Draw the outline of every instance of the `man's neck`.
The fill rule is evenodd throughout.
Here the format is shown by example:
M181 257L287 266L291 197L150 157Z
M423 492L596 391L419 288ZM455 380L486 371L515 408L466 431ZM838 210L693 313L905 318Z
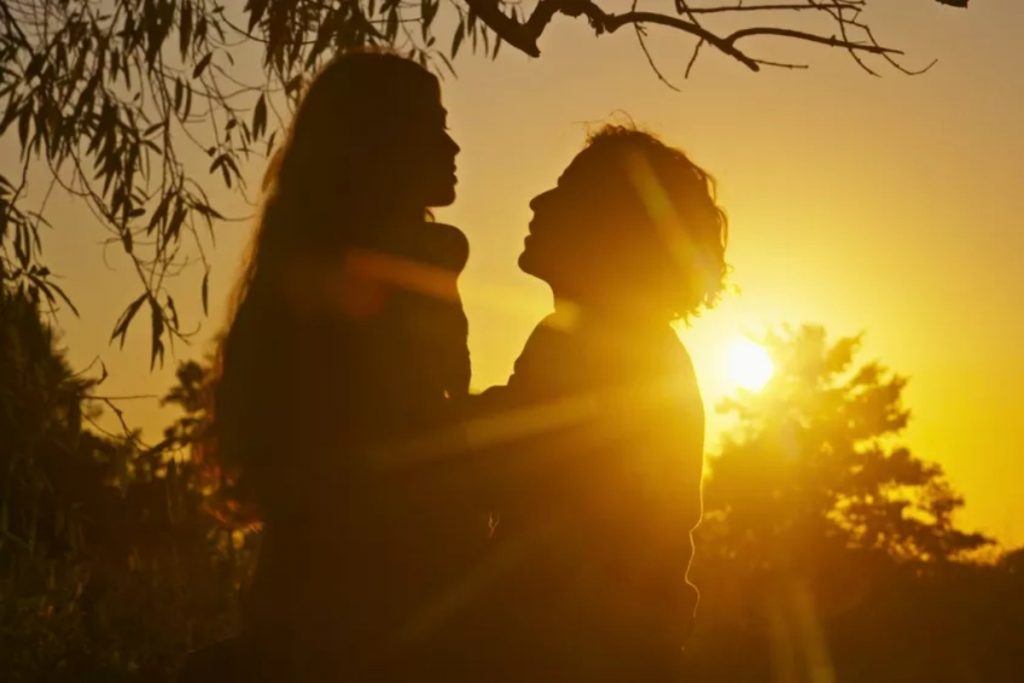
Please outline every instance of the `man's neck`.
M606 329L626 336L641 331L661 330L669 326L669 321L650 314L640 306L632 306L624 302L616 304L597 303L584 300L564 298L556 295L554 303L554 314L548 318L547 324L568 331L579 328L592 328Z

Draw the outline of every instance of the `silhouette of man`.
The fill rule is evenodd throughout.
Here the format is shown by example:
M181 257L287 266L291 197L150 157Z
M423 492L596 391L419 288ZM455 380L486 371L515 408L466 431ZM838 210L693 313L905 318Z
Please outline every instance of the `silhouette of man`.
M556 309L531 335L506 386L489 389L473 403L467 437L481 446L474 486L480 510L489 512L488 539L483 559L463 583L479 586L461 628L465 665L479 681L675 681L682 647L692 626L698 593L685 577L693 552L691 532L700 519L704 412L691 361L669 323L714 303L723 284L726 220L713 198L713 180L681 153L643 132L610 126L594 135L552 188L531 200L534 215L519 263L522 270L550 284Z

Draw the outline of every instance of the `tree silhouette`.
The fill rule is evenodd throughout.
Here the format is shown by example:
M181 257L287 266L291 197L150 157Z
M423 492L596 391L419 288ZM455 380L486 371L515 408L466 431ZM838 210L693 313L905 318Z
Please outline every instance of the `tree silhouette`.
M181 445L197 432L190 413L168 430L167 439L156 447L142 448L137 439L102 435L85 427L96 416L98 382L74 374L57 348L52 330L40 320L37 304L24 296L0 294L0 639L0 669L10 681L121 680L132 674L142 680L166 680L183 650L233 632L237 593L251 561L248 537L222 513L216 494L217 475L199 459L182 457ZM168 400L186 404L193 376L187 369L181 376L185 386L171 393Z
M694 577L703 592L696 637L691 647L695 680L762 681L905 681L1014 680L1023 663L1011 643L1024 632L1022 608L1000 609L1000 602L1024 595L1024 581L1013 570L1016 554L1005 554L995 566L982 561L993 539L958 529L953 515L964 503L944 478L941 468L914 455L900 440L910 414L901 401L906 380L877 362L858 363L860 336L830 341L822 327L806 326L768 334L762 341L773 357L777 373L761 393L741 392L720 406L738 420L710 461L710 475L705 487L705 516L698 533Z
M53 279L42 258L41 228L47 225L47 201L54 191L72 193L110 233L108 239L132 264L140 286L114 325L112 338L124 342L128 327L141 311L150 318L152 363L162 360L166 344L189 333L180 320L169 284L184 268L198 266L203 273L198 291L205 310L209 267L206 252L215 221L224 220L204 190L212 175L245 196L242 168L248 159L268 156L278 138L287 111L311 73L339 49L363 46L389 46L441 71L453 71L452 61L463 47L496 57L503 43L537 57L543 32L559 17L586 20L596 35L633 30L643 51L648 30L674 31L694 48L687 74L703 48L722 52L749 69L783 65L759 57L748 44L760 37L845 49L864 69L874 72L868 57L897 68L898 50L879 45L863 15L869 0L824 0L747 3L732 1L658 3L654 12L621 3L586 0L537 0L530 4L500 0L279 0L253 0L228 6L209 0L115 0L100 4L86 0L19 0L0 4L0 135L15 135L21 163L0 173L0 275L4 288L31 291L54 305L71 303ZM258 77L247 66L258 60L264 65ZM46 190L29 193L30 183ZM666 80L651 58L653 71Z
M767 336L778 372L763 393L743 393L724 404L738 419L712 463L693 575L702 591L696 634L687 648L692 681L830 681L859 682L1017 681L1024 666L1024 549L981 555L989 539L957 529L952 513L963 503L943 480L940 468L911 454L899 441L908 414L901 401L905 380L876 363L858 363L859 337L829 341L821 327L802 327ZM236 634L239 590L251 565L257 528L225 494L223 473L205 459L207 370L202 363L184 362L165 400L182 411L157 445L146 447L137 440L106 436L89 429L101 385L72 373L31 299L0 295L0 669L10 681L171 680L183 653Z
M762 341L775 359L777 374L762 393L743 392L719 407L740 420L736 432L728 435L712 465L706 495L711 527L717 519L744 533L727 544L731 551L768 566L777 552L791 557L798 547L817 553L822 544L839 543L848 548L881 551L897 559L952 560L989 542L984 536L958 531L952 517L964 502L949 486L939 465L921 460L898 440L910 417L901 400L906 380L877 363L854 364L861 337L844 337L830 344L822 327L806 326L769 335Z

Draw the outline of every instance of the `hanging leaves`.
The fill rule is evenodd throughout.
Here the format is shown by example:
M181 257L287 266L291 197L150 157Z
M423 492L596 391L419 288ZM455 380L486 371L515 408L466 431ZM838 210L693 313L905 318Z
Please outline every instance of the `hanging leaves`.
M263 136L266 132L267 120L267 108L265 94L261 93L254 108L251 129L252 135L258 138Z
M148 292L142 294L129 304L115 323L114 329L110 340L119 339L120 346L123 348L129 325L141 306L149 297Z
M458 51L465 37L466 24L461 19L454 34L450 52L453 59L457 56Z
M215 222L223 219L203 190L212 179L233 190L242 189L247 172L260 172L280 135L271 115L294 107L311 75L342 49L370 46L389 47L432 69L455 74L454 58L468 49L496 58L503 44L536 57L541 35L553 21L584 18L597 35L640 26L638 16L612 3L541 0L521 4L486 0L354 0L336 3L319 0L247 0L243 3L190 0L39 0L0 5L0 136L7 131L18 148L17 171L34 178L59 175L58 191L66 187L95 214L151 301L152 331L163 339L150 358L156 362L174 337L185 337L166 289L191 258L207 265L206 246L194 228L201 221L211 237ZM767 64L742 51L746 40L760 35L843 48L869 69L862 57L886 60L897 68L897 53L876 44L861 13L868 2L846 3L838 14L829 3L754 12L733 0L694 9L686 3L666 3L660 12L644 12L642 25L677 31L680 37L706 49L716 49L754 71ZM10 190L0 204L0 287L34 289L43 300L63 301L43 267L38 229L44 219L25 205L27 192ZM728 34L712 32L711 14L697 15L714 10L716 18L778 17L782 23ZM111 335L122 342L136 311L126 309ZM823 18L825 25L819 33L806 32L807 18ZM210 151L209 167L195 160L192 147ZM253 77L252 58L259 58L268 67ZM936 0L942 4L965 8L968 0ZM439 35L440 27L452 27L450 44ZM790 20L794 31L779 32ZM10 186L25 185L19 177Z
M194 66L192 73L192 78L196 79L200 77L209 65L213 57L212 53L208 53Z

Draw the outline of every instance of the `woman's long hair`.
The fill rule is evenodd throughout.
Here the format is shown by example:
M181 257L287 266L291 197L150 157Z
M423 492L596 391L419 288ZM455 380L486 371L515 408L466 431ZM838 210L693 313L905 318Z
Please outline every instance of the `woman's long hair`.
M298 397L274 394L281 387L267 386L267 362L286 363L288 358L274 358L276 340L288 334L296 302L287 296L290 278L309 262L340 257L346 247L372 247L390 211L403 204L402 169L406 143L424 102L439 101L439 86L435 77L416 63L390 53L345 53L328 64L311 82L296 111L286 140L272 159L263 183L264 200L251 250L234 291L227 329L218 346L211 408L213 423L210 444L219 463L244 476L265 449L265 436L277 409Z

